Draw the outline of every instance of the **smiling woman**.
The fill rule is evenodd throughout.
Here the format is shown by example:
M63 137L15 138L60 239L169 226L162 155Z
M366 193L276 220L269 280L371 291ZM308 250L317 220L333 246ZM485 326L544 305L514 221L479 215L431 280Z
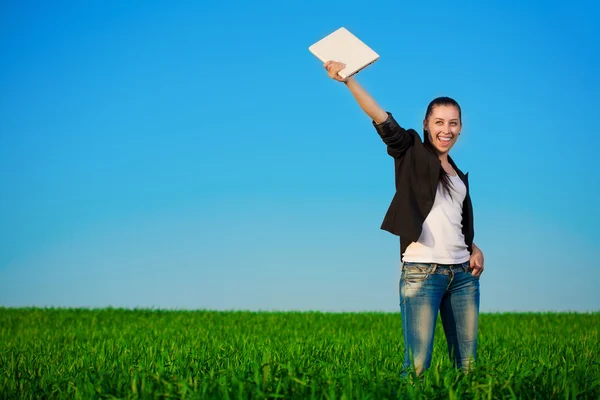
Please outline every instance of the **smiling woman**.
M394 158L396 191L381 228L400 237L402 268L399 291L405 349L404 364L405 374L412 367L418 375L431 364L434 334L438 311L441 315L450 356L456 366L462 369L469 369L476 358L478 322L480 297L479 278L483 270L483 254L474 243L473 211L467 175L463 174L448 154L460 135L462 124L461 108L454 99L447 97L436 98L428 105L423 123L423 142L415 130L402 128L390 113L381 108L353 77L343 78L338 74L346 65L335 61L328 61L323 65L332 79L345 83L362 109L372 120L372 124L386 145L388 154Z
M462 128L461 110L459 105L455 100L448 97L442 97L432 100L428 106L425 119L423 123L424 127L424 145L433 152L439 154L442 165L440 172L440 182L448 194L449 192L450 180L449 175L456 176L456 174L453 170L447 159L447 154L456 142Z

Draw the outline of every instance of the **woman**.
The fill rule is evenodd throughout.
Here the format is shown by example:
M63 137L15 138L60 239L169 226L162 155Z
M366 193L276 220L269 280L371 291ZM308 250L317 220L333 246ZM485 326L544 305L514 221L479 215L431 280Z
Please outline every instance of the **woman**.
M346 65L330 60L323 65L332 79L345 83L362 109L372 120L373 125L387 147L388 154L394 158L396 191L381 228L400 237L402 269L400 284L400 300L405 348L404 368L414 367L417 375L430 366L436 320L440 311L451 359L458 368L467 369L476 358L479 305L479 278L484 268L483 252L474 244L473 215L467 176L463 174L448 154L460 135L462 126L460 105L448 96L435 99L428 106L423 124L424 136L423 142L415 130L402 128L389 112L384 111L354 78L343 79L338 74Z

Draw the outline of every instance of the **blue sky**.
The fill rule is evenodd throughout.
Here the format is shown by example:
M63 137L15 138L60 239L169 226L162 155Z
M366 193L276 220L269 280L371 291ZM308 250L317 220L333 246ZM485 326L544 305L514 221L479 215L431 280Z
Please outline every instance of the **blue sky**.
M486 255L486 270L481 280L481 311L599 310L600 246L599 180L595 155L600 145L597 107L600 24L596 23L600 6L591 1L469 2L347 2L342 6L313 1L281 2L169 2L67 1L55 2L4 2L0 16L0 306L204 308L211 309L359 311L398 311L399 245L397 237L378 229L394 192L393 162L373 128L344 86L327 78L321 63L307 50L311 44L343 25L380 53L381 59L356 77L403 126L419 129L428 101L440 95L455 97L463 107L463 134L450 154L469 177L475 211L476 242Z

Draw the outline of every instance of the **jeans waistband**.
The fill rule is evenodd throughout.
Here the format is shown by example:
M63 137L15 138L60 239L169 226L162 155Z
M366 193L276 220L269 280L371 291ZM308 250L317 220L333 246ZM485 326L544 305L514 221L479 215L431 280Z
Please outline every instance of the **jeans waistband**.
M409 268L417 268L424 272L426 272L429 274L438 273L443 274L450 275L458 270L462 270L465 272L469 272L470 262L468 261L462 263L456 264L448 264L430 263L408 262L402 262L402 269L403 271Z

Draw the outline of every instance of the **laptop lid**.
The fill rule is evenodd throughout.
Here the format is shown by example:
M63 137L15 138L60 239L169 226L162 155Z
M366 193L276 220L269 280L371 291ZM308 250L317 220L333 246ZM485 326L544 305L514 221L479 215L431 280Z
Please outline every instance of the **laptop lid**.
M379 55L363 42L345 28L342 27L310 46L309 51L324 63L331 60L344 63L347 66L338 74L344 79L348 78L379 59Z

